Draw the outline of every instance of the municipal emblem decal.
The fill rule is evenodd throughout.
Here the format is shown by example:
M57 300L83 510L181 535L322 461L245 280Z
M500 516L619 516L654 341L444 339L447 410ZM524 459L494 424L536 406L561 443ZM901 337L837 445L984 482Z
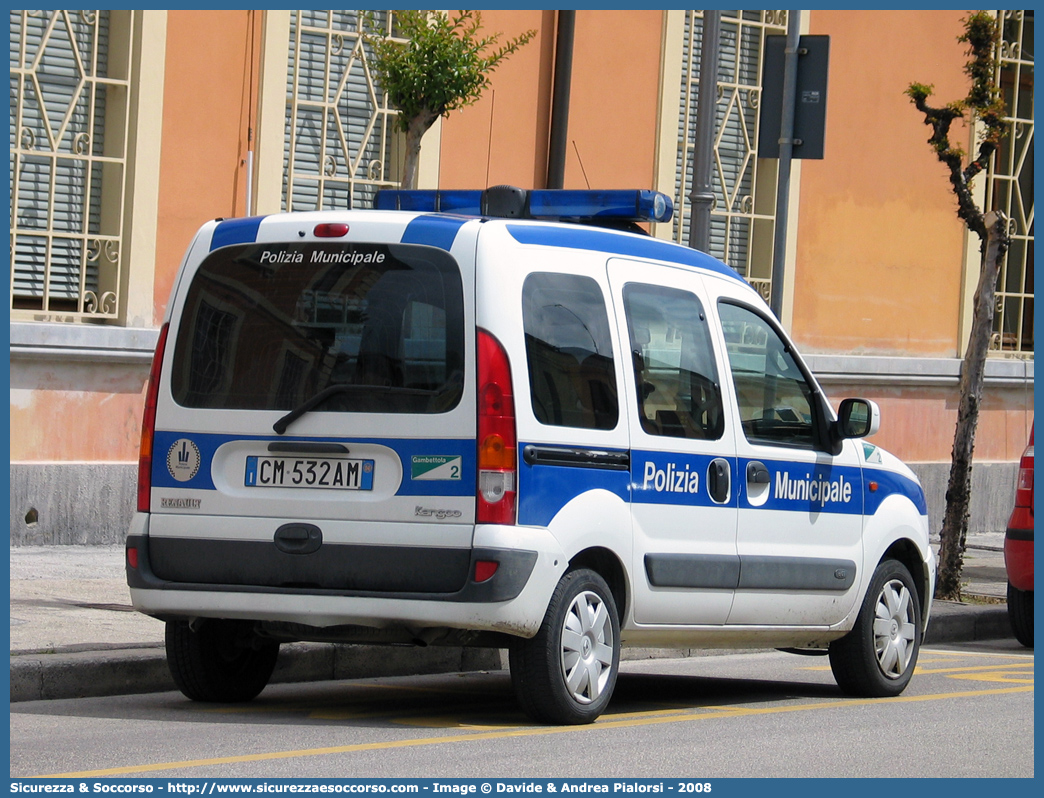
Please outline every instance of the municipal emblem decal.
M194 478L198 473L201 461L200 451L196 444L188 439L178 439L170 447L167 457L167 467L172 478L179 482L187 482Z

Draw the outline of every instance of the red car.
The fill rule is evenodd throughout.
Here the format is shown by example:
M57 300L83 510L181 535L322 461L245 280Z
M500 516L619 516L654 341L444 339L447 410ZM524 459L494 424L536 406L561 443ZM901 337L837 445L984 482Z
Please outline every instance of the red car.
M1033 429L1031 428L1029 443L1021 459L1016 491L1015 506L1009 520L1005 536L1004 553L1008 583L1007 592L1008 614L1016 639L1027 647L1033 647L1033 632L1034 546L1033 542L1034 514L1033 470L1034 452Z

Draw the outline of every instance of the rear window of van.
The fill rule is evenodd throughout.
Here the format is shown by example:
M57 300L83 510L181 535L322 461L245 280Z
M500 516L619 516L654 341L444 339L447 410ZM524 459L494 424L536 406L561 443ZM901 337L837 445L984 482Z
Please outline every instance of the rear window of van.
M254 410L293 410L325 390L330 396L312 409L322 412L442 413L456 406L462 394L464 365L464 322L462 282L456 261L444 250L415 245L287 242L228 246L211 253L198 269L187 292L176 340L171 380L174 401L185 407Z

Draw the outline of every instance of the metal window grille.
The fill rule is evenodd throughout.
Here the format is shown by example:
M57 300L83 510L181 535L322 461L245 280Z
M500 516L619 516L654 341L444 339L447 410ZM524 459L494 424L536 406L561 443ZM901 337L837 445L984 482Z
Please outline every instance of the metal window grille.
M761 92L761 76L765 35L786 33L787 11L732 11L722 11L717 96L712 189L716 199L711 211L710 252L742 273L765 297L769 297L776 180L776 161L757 159L758 120ZM688 199L692 183L692 167L699 88L699 70L703 25L703 11L686 11L676 172L674 239L686 243L690 218Z
M396 112L390 108L383 91L375 84L368 62L373 54L362 33L370 27L390 32L391 13L383 12L297 10L291 12L284 160L284 193L282 206L285 211L369 207L376 189L397 185L391 178Z
M110 38L113 12L101 10L71 11L10 11L10 148L11 243L10 302L11 311L45 312L63 320L115 318L118 312L127 155L129 74L110 74ZM130 24L121 24L112 46L123 52L121 60L129 64Z
M1034 298L1033 249L1034 236L1033 153L1034 124L1033 91L1033 10L1002 10L997 13L1003 31L998 54L997 84L1001 89L1007 112L1009 131L995 156L989 173L986 208L1004 210L1010 220L1011 244L999 275L991 350L1019 357L1032 357L1034 342L1033 306Z

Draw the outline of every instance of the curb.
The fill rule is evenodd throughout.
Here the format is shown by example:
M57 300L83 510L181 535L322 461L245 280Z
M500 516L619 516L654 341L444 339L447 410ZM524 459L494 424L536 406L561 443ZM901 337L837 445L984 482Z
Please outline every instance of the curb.
M10 659L10 703L172 691L177 689L168 670L163 646L124 649L15 654ZM270 683L285 683L417 675L482 670L501 670L503 666L499 650L450 647L374 646L351 644L284 643ZM971 605L936 600L923 646L1012 637L1006 605ZM655 656L684 656L701 653L697 650L668 652L635 650L629 658Z
M932 606L932 611L927 631L921 645L935 645L949 643L1011 638L1013 635L1008 617L1006 604L972 605L939 600L934 600Z
M167 668L165 650L161 647L12 655L10 670L10 702L94 697L178 690ZM297 643L283 645L270 683L281 683L353 679L501 669L498 650L448 647L377 646Z

